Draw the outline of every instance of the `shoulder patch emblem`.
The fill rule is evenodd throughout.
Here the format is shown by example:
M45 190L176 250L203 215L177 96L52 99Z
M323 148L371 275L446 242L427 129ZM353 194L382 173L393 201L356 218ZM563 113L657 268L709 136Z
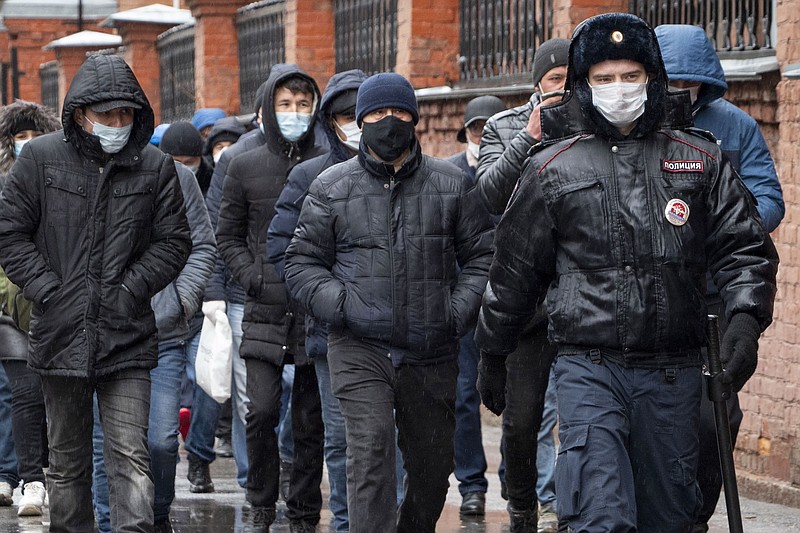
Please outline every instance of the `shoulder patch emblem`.
M662 160L662 170L667 172L680 173L696 173L704 171L704 164L702 160Z

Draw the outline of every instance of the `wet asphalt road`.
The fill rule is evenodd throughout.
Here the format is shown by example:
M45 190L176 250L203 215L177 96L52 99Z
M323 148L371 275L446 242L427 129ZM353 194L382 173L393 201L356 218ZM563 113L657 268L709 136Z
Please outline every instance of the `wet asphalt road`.
M178 466L176 485L176 499L172 507L171 517L175 533L246 533L247 512L244 508L245 499L244 492L235 482L235 467L232 459L218 459L212 466L211 474L215 484L216 492L211 494L190 494L186 473L187 464L185 453L181 450L182 459ZM487 514L482 519L460 520L458 509L461 499L455 478L451 476L451 486L444 511L437 527L437 533L508 533L508 522L504 501L499 496L499 482L496 474L499 461L499 447L500 429L497 425L484 425L484 442L488 463L489 492L487 496ZM800 532L800 509L743 499L742 511L745 533ZM44 533L48 531L48 516L29 518L17 518L15 507L2 507L0 511L0 533ZM710 533L723 533L728 531L723 497L717 513L712 520ZM289 533L288 522L283 515L285 508L280 501L278 520L270 530L276 533ZM331 515L325 505L318 531L322 533L333 531L330 527ZM327 481L324 475L323 490L327 499ZM15 494L15 503L20 498L18 489Z

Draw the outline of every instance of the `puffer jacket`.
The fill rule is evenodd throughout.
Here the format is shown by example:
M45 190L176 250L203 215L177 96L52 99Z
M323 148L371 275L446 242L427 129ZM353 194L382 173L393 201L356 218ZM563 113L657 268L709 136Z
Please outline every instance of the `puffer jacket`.
M713 44L707 37L702 28L686 25L664 25L654 28L668 75L682 80L702 83L693 111L695 127L712 132L721 148L756 199L759 213L768 231L774 231L784 216L785 209L781 186L766 142L756 121L745 112L723 98L728 88L723 70Z
M295 65L284 64L273 67L264 94L262 113L266 139L266 144L236 157L229 165L223 187L216 233L219 252L232 276L244 289L246 297L242 327L243 333L240 355L244 358L256 358L276 364L290 363L301 364L305 363L303 315L290 300L284 282L266 259L266 244L267 228L275 213L274 205L286 182L287 175L294 164L321 154L323 150L315 146L313 127L295 142L288 142L280 133L274 110L274 94L277 86L290 77L302 77L311 83L314 90L314 109L318 108L319 91L313 79Z
M483 200L492 215L499 215L503 213L520 176L530 148L537 142L527 131L527 125L533 109L539 102L539 93L534 93L526 104L496 114L486 122L481 140L479 162L476 172L477 186Z
M49 133L61 129L57 116L49 109L37 103L18 100L8 105L0 107L0 189L16 158L14 138L11 128L20 120L30 121L36 126L36 130L42 133Z
M543 146L533 154L497 231L497 247L475 337L481 349L500 356L510 353L539 300L546 299L551 341L564 346L578 346L618 355L630 366L657 367L697 361L688 355L705 344L705 272L710 270L726 304L728 316L744 312L755 318L763 330L771 323L778 255L757 213L752 198L714 141L690 132L670 128L689 126L691 116L688 92L668 96L663 71L650 77L647 109L632 132L625 137L593 109L590 91L584 80L567 84L571 98L542 112Z
M318 124L329 141L330 148L329 152L298 164L290 172L287 181L275 205L275 214L269 226L267 237L267 260L274 265L278 274L284 279L284 254L290 243L300 215L300 211L309 188L314 179L329 167L351 158L355 155L344 146L328 120L330 104L341 94L350 90L357 90L367 77L361 70L354 69L334 74L329 81L321 98ZM305 352L311 357L327 355L327 326L308 313L305 318L306 335Z
M185 340L192 336L189 321L200 308L206 285L216 262L216 244L202 193L195 176L189 168L176 162L176 167L185 204L188 222L191 230L192 248L185 265L178 276L171 283L152 298L151 305L155 313L159 343L181 340Z
M329 324L331 329L353 337L371 339L406 352L404 361L411 364L456 358L459 338L473 326L492 257L493 227L476 191L457 167L445 161L423 155L415 142L412 155L398 171L368 155L363 138L358 157L329 168L313 182L304 203L294 237L286 253L286 280L292 295L317 318Z
M54 132L27 142L13 168L0 200L0 261L10 279L23 289L24 296L35 304L31 314L29 367L42 374L90 378L129 368L154 368L157 363L157 329L149 300L178 274L189 254L192 242L173 160L148 143L153 130L153 112L131 69L118 56L94 55L87 58L74 77L64 103L62 117L63 132ZM76 108L111 99L130 99L143 107L135 112L133 129L127 145L118 154L105 154L96 136L88 134L72 119Z

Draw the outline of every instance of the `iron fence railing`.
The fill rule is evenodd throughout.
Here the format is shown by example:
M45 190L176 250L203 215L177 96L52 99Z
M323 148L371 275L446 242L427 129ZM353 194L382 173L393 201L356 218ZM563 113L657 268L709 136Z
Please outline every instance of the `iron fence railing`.
M397 0L334 0L334 25L335 67L337 71L359 68L369 75L393 70L396 66L397 48Z
M179 120L187 120L191 118L195 110L195 82L194 77L195 27L192 23L174 27L158 36L156 45L159 54L160 74L160 89L161 123L169 123Z
M238 38L238 50L240 70L240 92L241 112L253 112L255 101L255 95L259 86L266 80L272 66L285 61L284 24L285 0L264 0L244 7L237 11L236 22Z
M718 52L734 52L759 49L773 49L775 42L772 33L775 0L629 0L629 11L645 20L653 27L662 24L672 23L696 25L705 29L707 35L714 42Z
M523 75L531 73L534 53L538 45L551 38L553 27L553 0L460 0L460 77L462 81Z
M59 98L58 75L58 62L54 60L43 64L40 67L41 93L41 103L51 109L57 114L59 111Z

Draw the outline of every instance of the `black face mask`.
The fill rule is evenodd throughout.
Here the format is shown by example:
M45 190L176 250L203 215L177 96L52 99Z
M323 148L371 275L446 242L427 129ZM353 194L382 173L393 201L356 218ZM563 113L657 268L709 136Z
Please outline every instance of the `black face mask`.
M414 138L414 132L415 126L413 121L406 122L393 116L387 116L377 122L372 123L362 122L362 137L369 148L384 162L392 162L399 158L411 145Z

